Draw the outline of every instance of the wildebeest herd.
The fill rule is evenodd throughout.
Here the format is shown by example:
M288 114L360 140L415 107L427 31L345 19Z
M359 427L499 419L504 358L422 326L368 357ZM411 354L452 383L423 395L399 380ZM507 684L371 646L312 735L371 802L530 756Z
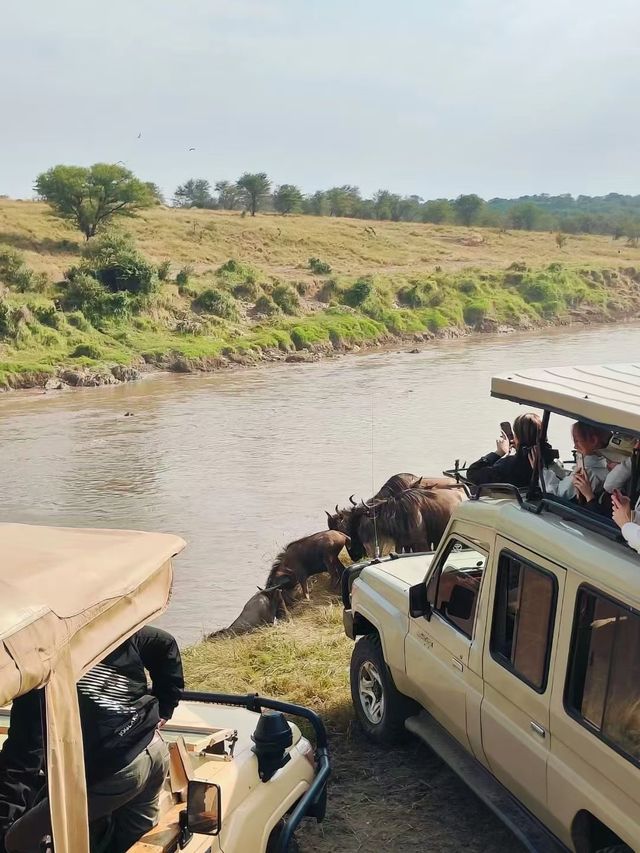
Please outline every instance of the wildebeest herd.
M467 497L465 487L448 477L424 477L408 473L400 473L389 478L375 495L367 501L355 502L353 495L349 498L350 506L340 509L337 504L333 513L327 512L328 529L291 542L277 555L265 583L247 602L238 618L227 628L209 635L213 637L240 635L288 616L288 608L301 596L309 598L308 578L326 571L337 589L344 568L339 556L344 547L354 562L367 557L383 556L393 552L400 553L429 551L438 546L455 506Z

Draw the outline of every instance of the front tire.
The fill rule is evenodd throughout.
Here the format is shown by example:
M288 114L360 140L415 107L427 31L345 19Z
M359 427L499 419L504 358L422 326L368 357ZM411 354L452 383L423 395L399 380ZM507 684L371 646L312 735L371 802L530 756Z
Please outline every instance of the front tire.
M379 635L374 633L363 636L356 643L351 657L350 676L352 702L359 722L366 736L380 745L387 746L395 745L407 739L408 735L404 725L406 718L416 711L416 706L410 699L397 690L385 661Z
M267 847L266 853L273 853L280 836L280 825L271 833ZM292 837L286 849L286 853L300 853L300 849L297 841L295 837Z

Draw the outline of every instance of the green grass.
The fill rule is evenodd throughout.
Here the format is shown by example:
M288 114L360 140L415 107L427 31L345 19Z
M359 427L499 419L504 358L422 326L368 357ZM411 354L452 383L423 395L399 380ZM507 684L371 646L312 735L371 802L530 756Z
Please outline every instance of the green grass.
M528 328L582 318L606 320L640 315L639 252L602 237L572 237L566 249L559 251L551 235L485 231L483 242L468 241L469 229L397 223L377 223L375 239L365 234L357 221L307 217L241 219L237 214L154 209L127 223L141 252L154 264L163 264L164 278L151 296L121 298L121 293L109 297L99 311L87 300L84 315L68 300L64 272L80 262L81 239L68 226L52 217L41 203L0 201L0 284L0 386L24 383L24 374L46 375L59 366L126 364L144 360L167 367L176 358L203 368L225 357L257 360L274 351L345 349L357 345L382 343L395 336L440 333L449 328L490 330L503 326ZM322 258L332 269L331 278L309 270L309 257ZM189 269L179 284L169 279L168 270ZM117 310L120 316L105 318L104 313ZM69 302L69 311L58 309Z

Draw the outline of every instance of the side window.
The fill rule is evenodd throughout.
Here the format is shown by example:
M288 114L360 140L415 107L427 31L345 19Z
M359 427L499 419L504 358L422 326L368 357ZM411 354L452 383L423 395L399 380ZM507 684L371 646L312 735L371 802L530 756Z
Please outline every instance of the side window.
M567 709L589 729L634 761L640 764L640 613L591 590L581 589L578 594L566 699Z
M472 635L475 615L482 577L488 556L456 538L452 538L439 567L429 581L428 598L435 610L469 639Z
M557 583L555 577L510 553L502 552L499 559L490 647L492 657L537 691L545 692L554 621Z

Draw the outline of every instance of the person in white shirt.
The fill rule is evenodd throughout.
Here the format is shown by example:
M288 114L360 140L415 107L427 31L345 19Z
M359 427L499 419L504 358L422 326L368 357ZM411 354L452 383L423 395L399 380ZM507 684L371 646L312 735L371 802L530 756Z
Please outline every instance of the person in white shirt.
M622 535L631 548L640 553L640 498L632 510L629 498L621 494L620 490L615 490L612 494L612 502L613 508L612 517L615 523L620 527Z
M610 431L578 421L572 425L572 436L577 456L576 464L570 471L555 463L543 470L546 491L568 500L574 500L577 495L575 476L580 472L584 472L589 481L594 495L600 493L609 472L606 459L598 452L606 447L611 437Z

